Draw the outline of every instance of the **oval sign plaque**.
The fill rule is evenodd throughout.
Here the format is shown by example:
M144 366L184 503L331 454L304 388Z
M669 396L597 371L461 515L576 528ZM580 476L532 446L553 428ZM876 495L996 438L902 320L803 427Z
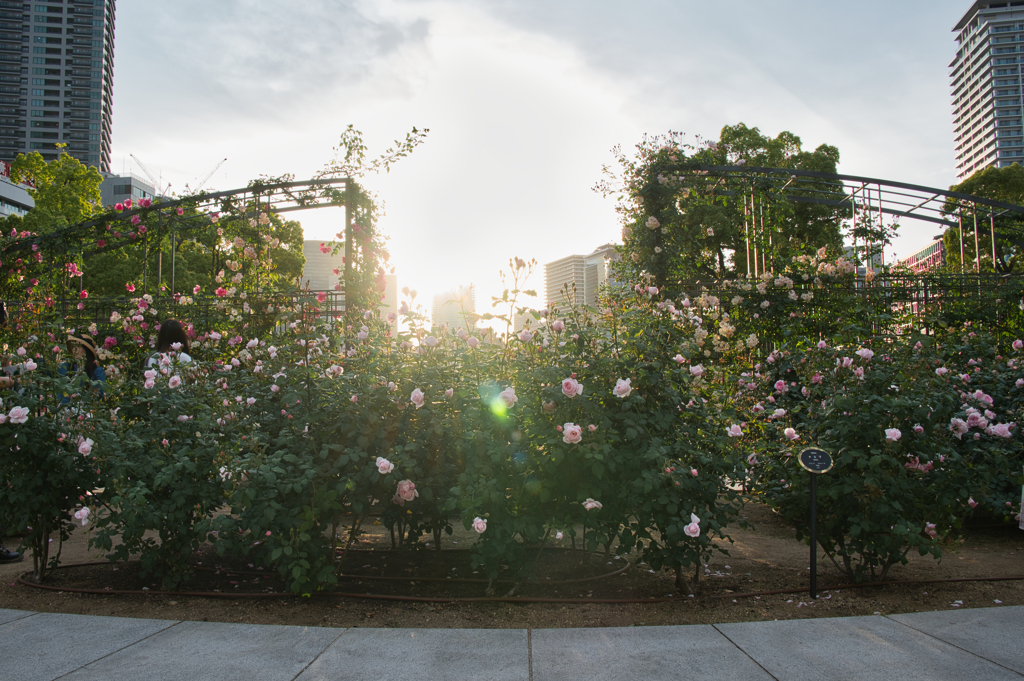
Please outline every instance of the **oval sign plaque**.
M833 466L833 460L831 456L823 450L815 448L807 448L800 452L798 459L801 466L809 472L819 474L828 472Z

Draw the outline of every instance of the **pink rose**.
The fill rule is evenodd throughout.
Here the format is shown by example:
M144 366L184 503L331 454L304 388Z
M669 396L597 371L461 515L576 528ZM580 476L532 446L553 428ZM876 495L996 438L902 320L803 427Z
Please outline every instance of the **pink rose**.
M924 427L919 424L914 424L916 425L912 428L914 432L919 435L924 433Z
M500 393L499 392L498 398L504 405L508 409L512 408L518 400L513 387L508 387Z
M565 326L563 320L555 320L551 326L553 331L557 333L564 331Z
M677 364L683 364L686 360L681 354L677 354L676 356L672 358Z
M948 372L948 369L945 367L939 367L935 369L935 371L936 375L941 376L942 376Z
M467 339L467 344L470 348L474 348L478 346L479 342L480 342L478 338L472 336Z
M787 383L783 380L778 380L774 385L775 391L781 393L787 389Z
M380 474L382 475L386 475L390 473L394 470L394 466L391 462L386 459L382 457L377 457L376 461L376 465Z
M88 518L91 513L89 507L84 507L74 513L74 517L78 520L80 520L83 527L89 522Z
M826 341L822 340L818 342L817 347L820 349L825 349L828 347Z
M481 534L485 532L487 528L487 520L479 517L475 517L472 524L473 529L479 534Z
M727 433L729 437L743 437L743 431L741 426L737 424L733 424L727 429Z
M407 479L399 482L398 485L397 495L404 501L411 501L419 496L418 492L415 488L415 484Z
M700 364L691 366L689 370L691 374L695 377L700 378L704 373L704 368Z
M863 348L856 351L855 355L856 354L860 357L866 362L870 361L874 357L874 352L869 349Z
M354 403L358 403L358 396L354 394L350 396L350 402ZM275 387L277 386L272 386Z
M410 400L415 406L417 410L423 406L424 406L424 394L418 387L411 392Z
M975 508L978 504L972 497L968 499L968 504L971 508Z
M699 524L700 520L695 514L691 514L691 523L684 528L684 533L691 538L697 538L700 534L700 528Z
M1011 428L1013 424L997 424L990 427L991 435L995 435L1004 438L1008 438L1012 437Z
M590 432L594 432L597 430L597 426L593 424L589 424L591 425L588 425L588 429Z
M1012 347L1014 350L1021 350L1024 346L1024 341L1018 339L1014 341L1013 340Z
M570 422L563 425L563 441L568 444L575 444L581 442L582 438L582 427Z
M812 384L819 384L822 382L822 378L821 374L816 372L812 378L811 380Z
M175 375L170 378L168 382L168 387L172 388L176 388L180 386L181 380L179 376Z
M631 379L617 379L616 385L613 389L613 394L618 397L623 398L628 397L632 391L631 384Z
M447 389L446 389L444 394L446 398L450 398L454 395L454 390L451 388Z
M24 407L15 406L9 411L8 417L11 423L16 424L23 424L27 422L29 414L29 409Z
M591 510L596 509L600 510L602 507L602 503L591 498L587 498L583 503L583 507L587 510Z
M936 525L932 523L926 523L925 530L926 534L933 539L937 537Z
M656 287L651 286L647 288L647 292L649 295L654 296L658 294L660 290Z
M523 329L518 336L518 338L521 342L526 343L532 339L533 335L528 329Z
M895 428L885 429L886 440L890 442L896 442L901 438L902 434L900 430Z
M791 441L799 438L799 436L794 429L790 427L784 430L784 434L787 439Z
M567 378L562 380L562 390L563 394L570 398L581 395L583 391L583 387L575 378Z
M79 446L78 451L81 455L86 456L90 454L94 443L92 439L88 439L83 440Z
M693 477L697 477L699 474L697 470L698 469L691 469L691 474Z

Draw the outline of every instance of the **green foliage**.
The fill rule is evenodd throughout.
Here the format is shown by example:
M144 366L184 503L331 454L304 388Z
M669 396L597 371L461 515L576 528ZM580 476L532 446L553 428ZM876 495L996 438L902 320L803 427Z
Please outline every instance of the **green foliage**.
M1024 250L1024 221L1020 214L996 210L997 215L991 220L987 209L980 212L968 211L957 199L948 199L944 208L946 215L953 218L959 217L963 224L963 258L961 258L961 230L959 226L947 229L944 235L947 272L960 272L962 259L964 271L976 271L976 260L980 252L980 269L984 272L993 272L992 245L992 230L994 226L996 241L996 253L995 272L1024 274L1024 258L1020 257ZM950 187L950 191L962 193L1017 205L1024 205L1024 168L1015 163L1009 166L999 168L992 166L979 171L959 184ZM975 234L975 219L979 225ZM975 248L975 236L979 244Z
M11 231L12 226L22 230L40 233L49 233L61 228L82 222L93 216L100 208L100 187L102 177L97 168L86 166L62 150L56 159L47 163L39 152L18 155L11 165L11 181L16 182L27 182L33 186L28 191L36 206L23 218L6 218L3 232Z
M644 139L637 147L636 159L617 153L619 175L605 169L610 178L597 186L604 194L618 194L617 210L623 225L624 257L621 268L629 280L647 272L654 283L674 295L679 280L745 276L750 262L746 241L757 242L769 269L808 248L840 245L841 208L810 203L793 203L754 175L744 178L720 175L702 168L726 165L800 169L834 174L840 153L834 147L822 145L812 152L802 151L799 137L784 131L774 140L742 124L722 128L720 141L686 144L678 133ZM790 184L796 191L805 184L795 177ZM841 187L837 186L835 198L842 198Z

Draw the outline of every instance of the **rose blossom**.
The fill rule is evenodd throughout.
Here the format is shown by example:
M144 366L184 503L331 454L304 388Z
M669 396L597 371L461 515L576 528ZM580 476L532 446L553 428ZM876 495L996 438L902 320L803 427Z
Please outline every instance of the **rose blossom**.
M424 404L424 394L418 387L411 392L410 401L415 405L416 409L421 408Z
M447 389L446 389L444 394L446 398L450 398L454 395L454 390L451 388Z
M900 430L895 428L885 429L886 440L892 442L896 442L901 438L902 434Z
M24 407L16 406L9 411L8 417L11 423L16 424L23 424L27 422L30 410Z
M472 336L467 339L467 344L470 348L474 348L478 346L479 342L480 342L478 338Z
M86 456L91 453L94 442L92 439L88 439L83 440L79 446L78 451L81 455Z
M700 519L695 514L691 514L691 523L684 528L684 533L691 538L697 538L700 534L700 526L699 528Z
M512 408L518 400L513 387L510 386L501 392L498 397L507 409Z
M569 422L564 424L563 429L563 441L568 444L575 444L581 442L582 438L582 426Z
M932 523L926 523L925 530L926 534L933 539L937 536L936 528L936 524Z
M787 385L785 381L780 379L774 385L775 390L780 393L787 389Z
M407 479L398 483L398 488L397 495L404 501L411 501L419 496L418 492L415 488L415 484Z
M1023 341L1019 339L1014 341L1013 340L1012 347L1014 350L1021 350L1024 346L1024 341Z
M948 369L945 367L939 367L935 369L935 371L936 375L941 376L942 376L948 372Z
M702 377L704 372L704 368L699 364L697 365L691 366L689 370L692 375L698 378Z
M916 424L913 428L914 432L919 435L923 433L924 433L924 428L920 424Z
M602 503L591 498L587 498L583 503L583 507L587 510L591 510L596 509L600 510L602 507Z
M787 439L792 441L798 439L798 435L794 429L790 427L784 430L784 434Z
M487 520L479 517L475 517L472 524L473 529L478 533L481 534L485 532L487 528Z
M741 426L737 424L733 424L727 429L727 433L729 437L743 437L743 431Z
M975 508L978 504L973 498L974 497L970 497L968 500L968 504L971 508Z
M83 527L89 522L88 518L91 513L89 507L84 507L74 513L74 517L78 520L80 520Z
M551 326L553 331L557 333L564 331L565 326L562 320L553 321Z
M394 470L394 466L391 462L386 459L382 457L377 457L376 461L376 465L380 474L382 475L386 475L390 473Z
M632 391L631 379L618 379L613 389L613 394L618 397L623 398L628 397Z
M562 380L562 391L566 396L570 398L581 395L583 391L583 386L574 378L568 378Z
M866 362L871 360L875 353L870 349L863 348L854 352Z

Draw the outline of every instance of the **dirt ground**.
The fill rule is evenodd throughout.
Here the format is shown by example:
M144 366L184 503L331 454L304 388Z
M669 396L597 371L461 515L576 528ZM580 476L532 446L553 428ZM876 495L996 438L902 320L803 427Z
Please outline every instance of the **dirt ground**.
M751 592L806 588L809 583L809 546L794 539L794 533L763 506L749 505L744 512L756 529L734 531L728 556L714 556L694 594L675 592L673 576L623 558L561 549L546 550L538 561L535 580L521 585L523 598L666 600L636 603L525 603L491 602L434 603L360 598L353 595L483 598L486 584L470 569L467 548L477 536L460 531L444 539L441 555L431 550L393 552L383 526L371 526L347 558L338 590L350 595L318 594L311 598L255 596L284 590L276 575L211 555L197 556L197 574L182 590L221 593L219 598L157 593L157 585L141 582L135 562L57 570L47 583L55 587L124 590L151 590L146 595L90 594L42 590L22 585L16 580L32 568L29 555L20 563L0 565L0 608L142 618L341 627L535 628L690 624L901 613L972 607L1024 606L1024 581L905 584L899 582L970 577L1024 577L1024 533L1015 526L971 529L947 548L942 561L912 555L908 565L894 567L889 576L893 583L882 587L828 589L846 582L825 556L819 556L818 599L812 601L808 593L743 596ZM103 556L87 550L88 529L76 531L61 553L63 564L103 560ZM6 538L11 549L18 539ZM592 581L565 583L586 578Z

